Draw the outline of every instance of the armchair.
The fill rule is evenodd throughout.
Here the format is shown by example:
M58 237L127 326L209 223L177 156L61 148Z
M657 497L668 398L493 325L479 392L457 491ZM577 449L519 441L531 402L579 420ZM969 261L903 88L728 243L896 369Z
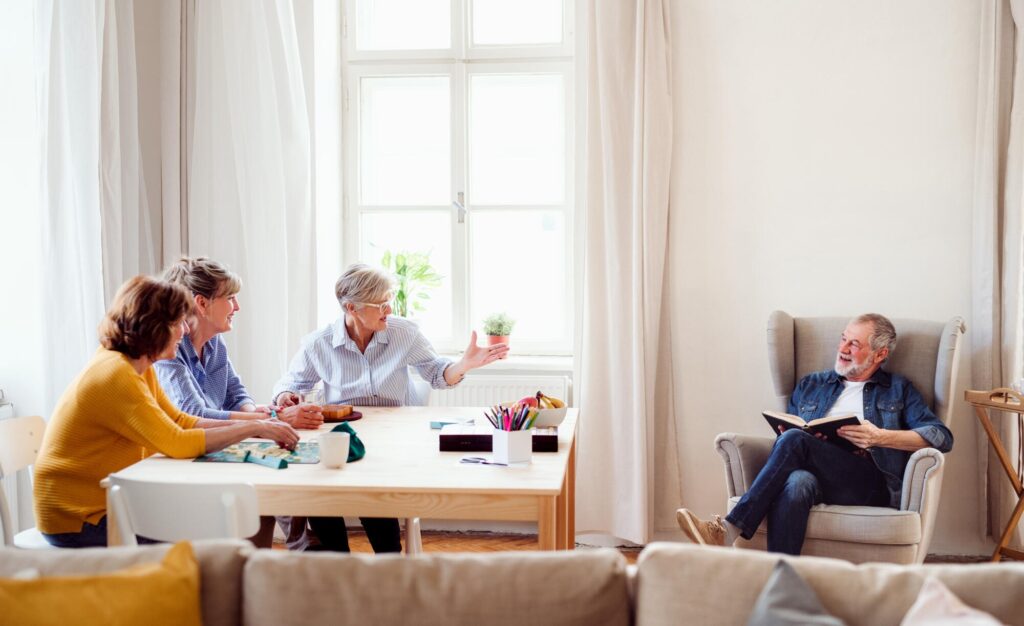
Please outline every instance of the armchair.
M855 562L884 561L908 564L921 563L925 558L934 528L941 487L944 455L932 448L924 448L912 454L905 470L900 509L860 506L816 505L810 515L802 554L835 557ZM954 317L945 324L918 320L893 320L898 336L897 348L883 369L900 373L909 379L942 422L949 425L951 414L951 395L958 368L958 352L965 325L962 318ZM807 374L833 366L838 339L850 318L794 318L782 311L775 311L768 318L769 360L779 408L785 410L796 383ZM768 457L775 438L722 433L715 439L715 446L725 463L729 511L752 484ZM738 539L737 546L765 549L766 529L763 524L751 540Z

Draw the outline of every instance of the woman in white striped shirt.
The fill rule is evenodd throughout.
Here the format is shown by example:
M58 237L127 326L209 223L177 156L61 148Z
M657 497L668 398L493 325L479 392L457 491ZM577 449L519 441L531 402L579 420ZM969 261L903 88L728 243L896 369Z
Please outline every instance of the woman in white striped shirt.
M336 282L335 291L343 315L333 323L305 337L286 374L274 387L275 404L285 407L298 403L300 394L323 382L325 403L364 406L399 406L407 404L413 392L408 367L413 367L434 389L446 389L458 384L467 372L507 356L508 345L478 346L475 330L461 359L457 362L440 357L415 324L402 318L390 317L395 286L393 277L381 269L362 264L356 264L349 267ZM399 527L396 519L361 518L375 552L401 551ZM325 548L348 551L348 544L342 519L329 533L321 520L313 527ZM289 544L301 542L293 526Z

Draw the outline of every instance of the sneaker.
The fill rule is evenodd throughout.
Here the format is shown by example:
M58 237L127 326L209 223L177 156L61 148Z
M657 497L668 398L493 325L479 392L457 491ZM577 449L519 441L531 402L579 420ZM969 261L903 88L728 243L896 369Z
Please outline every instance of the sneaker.
M724 546L727 532L720 516L716 515L712 521L703 521L688 509L679 509L676 514L677 520L682 530L694 544L705 545Z

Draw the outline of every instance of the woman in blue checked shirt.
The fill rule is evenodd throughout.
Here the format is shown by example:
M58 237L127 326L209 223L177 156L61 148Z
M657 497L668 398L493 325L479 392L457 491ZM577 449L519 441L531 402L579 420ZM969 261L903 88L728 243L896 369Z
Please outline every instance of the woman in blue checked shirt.
M183 257L167 269L163 279L182 286L193 296L193 312L188 317L188 332L178 344L175 359L155 362L155 367L161 386L172 401L184 412L210 419L266 419L271 407L256 405L233 368L220 334L232 330L234 314L240 310L237 297L242 285L239 277L222 265L210 259ZM295 428L316 429L324 422L318 405L294 403L277 416Z
M179 341L174 359L157 361L154 365L160 384L171 401L186 413L210 419L227 420L266 419L272 407L256 404L235 372L220 334L232 330L234 316L239 310L237 296L242 286L238 276L217 262L203 257L193 258L184 257L166 269L165 280L182 286L192 295L193 310L187 318L188 333ZM317 429L324 421L319 405L295 403L279 412L278 418L297 429ZM261 517L261 530L252 540L260 547L270 547L272 543L274 517Z
M287 373L274 387L274 402L286 408L298 403L298 394L309 390L322 380L325 403L364 406L399 406L407 404L413 391L408 368L413 367L434 389L446 389L458 384L469 371L506 356L508 345L478 346L475 331L461 359L456 361L440 357L415 324L405 319L390 316L395 285L393 277L381 269L357 263L349 267L336 282L335 293L342 310L342 316L333 323L306 336ZM393 519L361 518L375 552L401 551L398 520ZM337 544L330 549L348 550L347 537L343 523L330 534ZM315 527L322 543L327 544L325 534Z

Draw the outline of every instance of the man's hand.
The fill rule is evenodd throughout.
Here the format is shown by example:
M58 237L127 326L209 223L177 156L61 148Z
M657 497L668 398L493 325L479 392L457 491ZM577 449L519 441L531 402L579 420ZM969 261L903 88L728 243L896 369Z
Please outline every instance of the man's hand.
M324 421L321 407L313 404L296 404L283 409L277 414L280 420L289 424L293 427L299 429L316 429L320 427Z
M299 399L297 395L290 391L286 391L279 394L276 399L276 404L283 408L293 406L299 404Z
M259 420L260 429L257 436L271 440L281 447L290 450L294 450L299 440L299 434L289 425L277 420Z
M844 426L838 429L838 434L860 448L864 449L881 446L883 442L886 431L877 427L869 421L864 420L859 425L853 426Z

